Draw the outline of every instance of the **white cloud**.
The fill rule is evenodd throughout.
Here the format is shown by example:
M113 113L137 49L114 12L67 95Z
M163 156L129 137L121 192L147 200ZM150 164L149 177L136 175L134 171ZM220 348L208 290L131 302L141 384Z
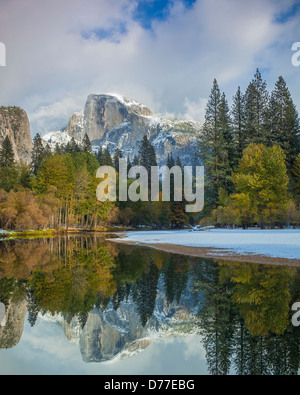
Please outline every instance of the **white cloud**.
M201 98L196 101L193 101L188 98L185 98L184 103L185 112L181 115L180 116L185 119L190 119L198 121L204 122L206 105L207 105L207 99L205 98Z
M114 91L145 103L156 112L167 112L186 117L203 118L203 106L212 86L213 77L218 79L221 90L226 92L229 102L239 84L244 90L257 68L267 69L263 75L270 82L269 89L280 74L285 76L296 103L300 103L300 94L296 88L299 84L300 69L291 65L291 46L294 41L299 41L298 32L299 21L295 18L279 24L274 22L275 15L288 10L291 0L255 0L250 2L245 0L198 0L192 9L185 9L179 0L175 1L167 20L154 22L151 30L145 30L133 18L133 12L138 2L131 0L46 0L42 2L38 0L0 0L0 40L7 45L7 67L0 69L0 105L21 105L28 113L35 132L40 128L52 128L61 122L62 127L78 107L83 105L88 94ZM97 36L96 31L104 33L102 37Z

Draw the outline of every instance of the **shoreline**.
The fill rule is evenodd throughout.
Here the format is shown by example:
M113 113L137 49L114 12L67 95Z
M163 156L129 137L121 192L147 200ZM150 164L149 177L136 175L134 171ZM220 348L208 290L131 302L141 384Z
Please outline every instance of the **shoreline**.
M21 231L6 231L2 233L0 231L0 240L27 238L38 237L36 238L45 237L53 237L66 236L82 234L88 233L91 234L116 234L121 235L126 232L133 230L131 229L120 230L112 229L113 230L107 229L77 229L71 228L67 230L62 229L60 230L47 229L49 230L29 231L31 230Z
M283 266L300 267L300 259L273 257L257 254L240 254L229 249L210 247L197 247L166 243L148 243L131 241L124 238L118 238L114 239L105 239L108 241L121 244L145 247L151 248L165 252L175 254L185 255L200 258L207 258L217 260L233 261L235 262L265 264Z

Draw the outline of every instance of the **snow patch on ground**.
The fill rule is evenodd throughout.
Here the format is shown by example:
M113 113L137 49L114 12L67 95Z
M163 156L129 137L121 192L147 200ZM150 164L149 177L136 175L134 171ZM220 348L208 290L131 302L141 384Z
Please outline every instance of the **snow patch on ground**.
M210 247L224 250L219 252L221 257L222 253L234 252L240 254L252 254L291 259L300 259L300 230L287 229L285 230L243 230L241 229L229 230L214 229L209 231L191 232L187 230L175 231L156 231L128 232L126 240L139 243L154 244L172 244L197 247Z

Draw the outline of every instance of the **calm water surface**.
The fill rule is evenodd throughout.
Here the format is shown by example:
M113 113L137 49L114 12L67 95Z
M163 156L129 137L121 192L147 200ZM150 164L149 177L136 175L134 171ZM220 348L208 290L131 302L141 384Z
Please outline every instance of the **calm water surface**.
M300 300L300 268L296 268L212 260L165 253L143 247L127 246L106 242L102 236L92 235L82 235L52 239L14 240L0 242L0 301L6 306L6 323L0 330L0 374L167 374L240 374L298 374L300 359L300 329L291 325L292 304Z

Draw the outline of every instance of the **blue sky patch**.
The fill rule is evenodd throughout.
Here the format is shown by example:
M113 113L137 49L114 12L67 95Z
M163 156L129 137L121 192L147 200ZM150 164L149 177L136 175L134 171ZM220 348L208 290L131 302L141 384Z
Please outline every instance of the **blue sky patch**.
M296 15L300 13L300 2L298 1L297 1L286 11L279 14L275 16L275 22L278 23L283 24L287 22L292 18L296 16Z
M116 23L115 25L109 28L101 28L95 29L88 31L81 32L81 36L85 39L90 39L91 37L95 37L100 40L106 40L104 39L114 42L119 42L119 41L118 37L127 33L127 27L125 23Z
M162 21L167 19L169 15L169 10L171 5L174 4L175 0L140 0L134 14L134 19L140 23L145 29L151 29L152 22L156 20ZM179 0L184 4L186 8L192 7L197 0Z

